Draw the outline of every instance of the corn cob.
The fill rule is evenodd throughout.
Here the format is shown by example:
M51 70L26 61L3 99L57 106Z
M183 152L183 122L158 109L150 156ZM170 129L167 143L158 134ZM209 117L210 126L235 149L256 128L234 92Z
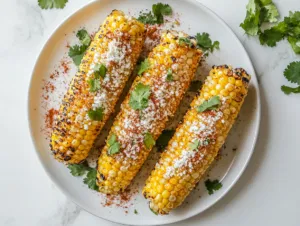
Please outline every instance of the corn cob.
M166 149L162 154L160 159L155 168L147 180L143 191L144 197L150 200L150 208L154 211L160 214L167 214L174 208L178 207L199 181L217 155L219 150L223 144L240 110L248 90L248 83L250 78L243 69L233 69L225 65L223 66L213 67L202 88L200 96L196 97L191 104L191 108L186 114L183 122L176 130ZM206 104L218 99L213 107Z
M84 160L87 156L95 140L109 116L114 111L114 107L128 79L134 68L142 48L145 36L144 25L133 18L127 16L121 11L114 10L105 20L86 52L82 60L77 73L73 79L60 107L58 116L51 136L50 147L56 159L62 161L69 163L78 163ZM99 70L99 64L102 68L101 76L96 76L95 70Z
M185 34L172 31L168 31L162 34L160 44L153 49L146 60L149 64L147 69L142 75L137 77L134 82L128 95L121 106L121 110L116 118L109 134L107 143L103 149L98 161L98 166L97 183L101 192L109 194L113 194L126 189L143 164L157 139L165 127L169 117L174 114L194 75L203 52L195 47L196 42L194 38L190 38ZM145 98L140 102L141 106L135 106L134 97L140 89L144 89ZM181 36L189 40L188 44L179 42Z

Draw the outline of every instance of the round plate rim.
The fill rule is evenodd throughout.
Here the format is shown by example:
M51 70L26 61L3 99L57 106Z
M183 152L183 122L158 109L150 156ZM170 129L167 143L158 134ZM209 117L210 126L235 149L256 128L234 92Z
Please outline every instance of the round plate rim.
M45 38L42 43L43 43L41 48L37 55L30 78L30 81L27 94L27 118L30 135L36 154L44 170L48 176L65 196L74 203L89 213L99 218L106 220L110 222L126 225L121 221L113 221L109 219L99 216L93 213L89 210L81 205L72 197L68 193L52 175L48 170L42 160L42 158L36 147L36 143L33 137L33 131L31 125L30 104L32 88L33 78L36 68L43 51L47 45L50 39L60 28L62 26L71 19L72 16L82 10L83 10L96 2L102 0L93 0L71 13L66 16L59 25L54 28ZM170 219L169 221L157 224L150 224L146 223L142 225L148 226L153 225L165 225L173 223L182 221L188 219L206 211L214 205L226 195L238 181L248 165L251 158L255 149L259 133L261 120L261 101L260 90L259 86L256 87L257 99L257 108L256 112L257 118L257 124L251 149L247 158L243 166L230 185L227 186L226 190L223 190L221 197L216 198L214 202L209 205L201 211L197 213L187 214L179 220L178 219L174 220ZM254 73L253 75L257 78L253 64L249 55L244 46L230 27L225 21L212 10L206 6L198 0L187 0L196 2L200 7L213 17L219 22L228 30L232 33L237 42L244 51L246 55L247 59L250 63L249 65ZM138 224L131 223L131 225L140 225Z

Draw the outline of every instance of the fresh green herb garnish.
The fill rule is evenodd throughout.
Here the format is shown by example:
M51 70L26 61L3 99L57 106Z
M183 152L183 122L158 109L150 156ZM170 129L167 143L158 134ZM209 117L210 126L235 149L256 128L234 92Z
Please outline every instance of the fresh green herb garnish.
M96 91L100 90L101 86L100 85L100 80L98 79L92 79L88 80L88 83L90 87L90 92L98 92Z
M92 109L88 111L88 115L91 120L97 121L101 121L103 118L103 113L104 109L101 107L99 107L94 110L92 110Z
M68 57L71 57L73 61L76 66L79 66L86 50L87 48L87 46L82 45L78 46L80 45L75 45L71 47L70 47L68 55L70 56Z
M69 0L38 0L38 4L42 9L46 9L59 8L61 9L65 7L65 6L68 1Z
M91 39L88 33L85 29L82 29L78 31L76 35L76 36L80 41L83 44L81 45L89 46L91 41Z
M173 81L173 77L172 70L170 67L167 72L166 82L167 81Z
M156 215L158 215L158 213L154 211L154 210L149 207L149 208L151 211L152 212Z
M192 81L190 86L189 89L190 92L199 92L202 85L202 82L200 81Z
M106 74L107 69L104 64L96 64L94 70L94 75L96 79L99 79L100 77L104 78Z
M78 66L80 64L85 52L89 45L91 41L91 40L86 30L82 29L78 31L76 35L82 44L83 45L75 45L71 47L70 47L68 55L71 57L75 65Z
M300 11L295 11L297 12L290 12L289 16L285 17L283 21L274 26L269 29L264 30L263 32L259 32L259 36L260 42L263 46L265 44L271 47L272 47L276 46L277 42L278 42L286 38L290 44L293 50L296 54L300 54Z
M151 133L147 132L144 137L144 143L147 148L148 149L149 149L155 145L155 140L153 138Z
M209 195L211 195L215 192L214 191L220 190L218 189L222 188L222 183L218 182L220 181L218 180L217 179L212 181L209 179L208 178L205 182L206 189L208 190Z
M83 176L86 172L90 170L91 168L84 164L69 164L68 167L69 170L70 168L70 173L74 176Z
M185 45L192 46L192 43L190 39L186 37L180 37L179 40L179 45Z
M91 169L87 174L83 181L85 185L86 183L90 189L98 191L99 189L97 183L96 185L97 175L97 170L93 168L91 168Z
M130 107L135 110L141 110L147 107L150 94L150 87L149 85L145 85L141 83L137 84L133 91L131 93L129 103Z
M205 139L202 143L203 146L207 146L211 141L208 137L207 139Z
M271 47L273 47L277 45L275 44L283 39L284 39L286 31L287 28L285 23L284 22L280 22L278 25L274 26L271 28L266 30L262 33L259 36L260 43L263 45L265 44Z
M142 13L138 18L139 21L145 24L162 24L164 21L164 16L167 15L171 15L172 13L172 8L167 4L157 3L152 6L152 12L146 13Z
M157 140L156 145L158 149L158 151L162 151L165 147L167 147L169 140L171 139L175 132L175 130L164 130Z
M96 183L97 174L97 170L88 166L86 162L85 163L77 164L69 164L68 167L70 169L70 173L74 176L83 176L87 171L87 174L83 180L84 184L87 184L89 188L94 190L98 191L98 187Z
M259 34L261 31L261 25L265 22L277 22L277 18L279 17L279 13L276 7L272 1L273 0L249 0L249 2L246 8L247 8L247 12L246 17L243 23L240 24L240 27L242 27L248 35L252 35L253 36Z
M296 84L300 85L300 61L296 62L293 62L288 65L284 72L284 75L287 80L292 83L298 83Z
M138 212L135 208L134 210L134 214L138 214Z
M300 86L293 88L294 87L290 87L283 85L282 87L281 85L281 90L286 94L288 95L292 93L300 93Z
M197 107L197 111L199 112L203 112L209 110L215 110L219 107L220 103L220 97L218 96L214 96L208 100L203 102L200 106Z
M195 140L194 142L189 145L190 148L193 152L193 150L197 150L201 142L199 141L201 140Z
M292 87L285 86L281 86L281 90L286 94L296 93L300 93L300 61L298 62L293 62L288 65L284 72L284 75L285 77L289 82L298 84L299 86L294 88Z
M150 63L148 59L144 59L146 60L142 61L140 65L139 64L138 75L142 75L142 73L146 71L151 67Z
M208 33L203 32L202 34L198 33L196 34L197 46L202 49L202 50L207 51L213 52L215 48L216 49L219 49L219 45L220 45L219 41L216 41L212 42L212 40L210 38Z
M112 134L109 139L108 142L109 145L108 154L111 155L118 153L120 150L120 145L115 134Z

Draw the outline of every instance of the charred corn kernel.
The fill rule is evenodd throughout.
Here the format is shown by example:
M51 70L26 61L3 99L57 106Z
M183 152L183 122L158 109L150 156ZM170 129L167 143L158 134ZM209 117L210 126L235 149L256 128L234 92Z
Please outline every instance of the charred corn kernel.
M208 90L209 99L213 97L212 93L209 86L214 79L219 76L218 82L216 88L219 84L222 88L218 95L220 99L220 106L215 110L208 110L201 112L197 112L197 107L206 100L205 95L201 95L195 98L191 104L191 108L185 116L183 122L176 130L165 151L162 153L161 158L149 177L143 190L143 194L150 202L150 206L156 209L159 214L167 214L173 209L180 205L202 177L217 155L219 150L224 143L229 131L233 124L242 105L248 90L248 84L250 77L243 69L233 69L225 65L223 66L213 67L206 80L209 81L204 84L200 93L204 90ZM240 102L235 99L231 101L231 96L226 86L230 85L231 92L236 93L237 97L242 91L240 84L245 88L246 92ZM151 191L156 189L156 183L162 178L166 181L163 189L156 190L157 192L156 196L152 196ZM190 145L196 141L199 142L198 147L192 151ZM166 160L169 163L168 167L164 167ZM162 175L159 177L153 175L155 175ZM179 144L174 146L174 143ZM163 197L158 199L156 197Z
M78 72L74 77L60 107L58 116L51 136L50 147L56 159L62 161L69 163L78 163L86 158L96 138L112 111L128 79L134 68L141 51L145 38L144 25L133 18L126 16L123 12L114 10L106 19L96 34L80 64ZM106 66L106 76L110 78L108 80L100 79L100 83L101 89L95 92L91 92L88 81L94 78L94 68L96 64L102 64ZM100 121L92 120L88 115L88 110L95 110L99 108L103 109ZM121 23L125 23L128 27L120 27ZM115 57L116 53L111 51L118 51L118 56ZM134 40L134 45L130 44ZM115 19L120 17L120 20ZM108 22L113 20L113 23ZM72 152L72 155L67 154Z
M162 34L161 41L159 45L155 47L149 55L148 60L150 67L144 72L142 76L138 76L134 82L128 95L122 104L121 111L116 117L108 137L108 141L113 134L120 147L117 153L113 154L109 154L110 146L108 142L105 145L98 160L98 168L97 183L101 192L111 194L125 190L142 166L152 148L154 142L159 136L165 127L168 120L175 112L195 73L199 62L203 52L193 46L179 44L178 33L173 31L169 31ZM107 162L113 166L119 164L121 168L126 165L126 170L120 175L123 179L119 182L117 186L104 186L104 181L114 181L114 179L104 172L102 165L106 164ZM143 107L136 109L131 105L130 99L133 92L139 86L143 86L148 90L150 98L146 98L147 104ZM156 193L159 193L164 190L164 186L171 190L172 183L167 185L162 177L158 174L152 176L159 178L163 180L156 180L155 189L152 193L153 197ZM172 73L174 79L170 81L166 78L168 71L177 63L176 69ZM151 137L152 143L147 146L144 139ZM192 61L192 64L187 64L187 59ZM195 42L192 37L190 41ZM188 38L188 34L183 36Z

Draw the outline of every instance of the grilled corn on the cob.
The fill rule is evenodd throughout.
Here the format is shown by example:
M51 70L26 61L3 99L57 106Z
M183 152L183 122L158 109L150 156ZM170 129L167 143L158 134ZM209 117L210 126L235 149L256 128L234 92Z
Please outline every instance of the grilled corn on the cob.
M128 79L134 68L142 48L145 36L144 25L133 18L127 16L121 11L114 10L105 20L86 52L82 60L77 73L73 79L60 107L58 116L52 133L50 145L52 151L56 159L62 161L70 163L78 163L86 158L95 140L109 116L114 110L115 105Z
M125 190L139 170L143 164L152 148L165 126L168 118L174 114L195 73L197 67L202 55L202 51L195 47L195 39L189 38L186 34L169 31L162 34L161 43L154 48L143 65L146 69L142 76L138 76L134 82L128 95L122 105L121 110L116 118L112 127L105 146L98 161L98 168L97 181L100 191L104 193L111 194ZM180 42L180 37L188 41L184 43Z
M196 97L191 104L191 109L186 113L183 123L177 128L175 133L161 157L158 163L147 180L143 192L144 196L150 200L150 208L154 211L161 214L167 214L182 203L186 197L199 181L217 155L219 150L223 144L239 112L248 90L248 83L250 78L243 69L233 69L225 65L223 66L213 67L202 88L200 96Z

